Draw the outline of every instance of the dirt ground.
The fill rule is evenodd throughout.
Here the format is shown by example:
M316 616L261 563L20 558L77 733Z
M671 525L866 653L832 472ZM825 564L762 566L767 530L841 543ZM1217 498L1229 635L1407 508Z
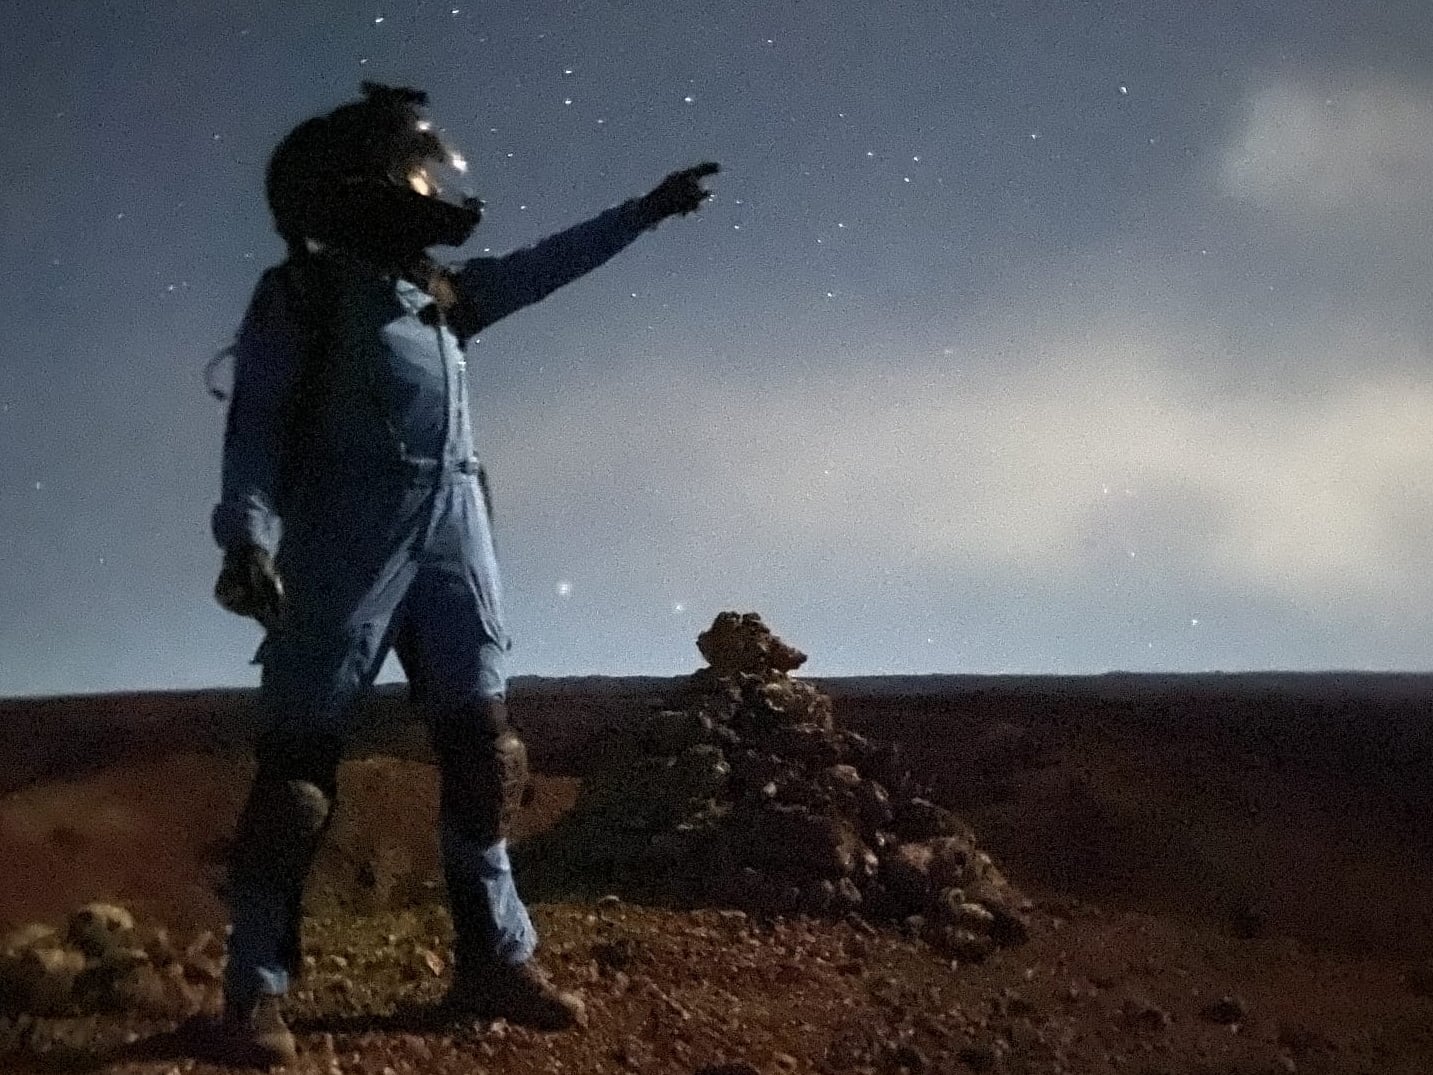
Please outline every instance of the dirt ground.
M620 734L574 758L550 754L516 838L515 864L556 979L585 993L593 1019L588 1029L550 1036L499 1023L447 1029L427 1023L423 1005L441 992L449 928L435 894L434 772L421 758L380 754L345 763L342 812L316 874L306 940L311 970L290 1000L304 1055L297 1070L326 1073L631 1072L743 1075L794 1072L957 1072L1260 1075L1280 1072L1433 1073L1433 857L1426 823L1433 800L1415 746L1385 743L1378 709L1269 696L1141 700L994 691L977 695L837 695L837 718L866 732L902 738L937 797L971 822L995 860L1035 901L1030 942L975 965L952 965L898 927L873 930L858 921L759 920L717 907L689 908L577 888L528 849L574 802L583 768L621 755ZM224 925L213 884L250 767L246 754L185 747L116 751L113 763L51 774L0 797L0 925L51 921L88 899L111 898L181 934ZM204 1072L221 1070L186 1055L170 1020L127 1014L0 1022L0 1071ZM568 691L514 699L555 721L596 702ZM1419 727L1427 706L1400 709L1405 727ZM640 704L636 697L602 702L614 712Z

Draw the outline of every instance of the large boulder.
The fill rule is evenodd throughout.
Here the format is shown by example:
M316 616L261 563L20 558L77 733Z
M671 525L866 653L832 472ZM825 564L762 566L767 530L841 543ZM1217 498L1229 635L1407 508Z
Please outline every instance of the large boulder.
M717 676L730 676L744 672L763 675L769 672L787 673L801 667L807 656L780 640L763 623L758 613L723 612L717 616L710 628L697 637L697 647Z

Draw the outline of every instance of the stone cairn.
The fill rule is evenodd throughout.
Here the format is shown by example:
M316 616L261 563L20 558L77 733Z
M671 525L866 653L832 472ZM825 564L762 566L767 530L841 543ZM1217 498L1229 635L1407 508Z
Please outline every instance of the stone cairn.
M115 1010L139 1011L160 1017L183 1017L197 1013L215 994L223 972L223 942L209 930L179 945L163 927L138 926L128 909L112 904L90 903L72 912L63 930L41 923L26 924L0 937L0 1017L27 1015L75 1016Z
M829 696L790 675L807 657L770 632L756 613L722 612L696 642L708 665L691 675L675 707L655 712L640 738L640 758L629 764L600 771L585 786L572 815L575 828L564 846L609 880L674 893L691 902L727 904L756 913L845 916L904 924L951 958L978 962L996 948L1026 939L1025 902L976 843L973 831L951 812L929 800L913 779L899 744L877 742L835 725Z

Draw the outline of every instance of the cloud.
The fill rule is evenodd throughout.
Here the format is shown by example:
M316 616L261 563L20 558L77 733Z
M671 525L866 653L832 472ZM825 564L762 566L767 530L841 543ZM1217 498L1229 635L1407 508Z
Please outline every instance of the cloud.
M825 332L819 323L731 334L716 364L673 339L597 384L578 372L494 409L490 443L513 482L505 497L512 532L533 536L520 555L540 564L605 563L612 587L682 585L684 593L731 596L823 579L810 605L841 625L874 604L898 617L928 589L941 615L969 596L969 620L1007 649L1029 644L1030 621L1048 613L1047 647L1088 649L1093 666L1125 660L1132 624L1185 623L1201 609L1220 608L1224 633L1199 660L1299 664L1303 660L1377 662L1394 642L1398 661L1420 660L1433 589L1425 561L1433 530L1433 355L1424 317L1433 185L1433 95L1412 83L1381 83L1323 93L1291 80L1252 93L1242 127L1213 153L1221 198L1190 201L1185 189L1167 193L1157 235L1043 257L952 317ZM1200 258L1180 259L1168 240L1198 233ZM1230 213L1229 195L1256 211ZM1019 608L1020 627L1001 626Z
M1307 83L1279 82L1257 91L1249 101L1242 130L1219 158L1222 188L1233 196L1276 212L1323 219L1350 215L1362 222L1372 216L1403 215L1433 209L1433 92L1422 86L1386 84L1318 91Z
M580 524L602 546L629 541L655 549L675 543L691 558L694 548L681 535L699 535L705 568L729 574L750 561L839 562L857 579L881 572L997 572L1075 587L1129 554L1157 561L1172 586L1255 592L1323 610L1332 601L1404 605L1432 597L1424 560L1433 508L1433 385L1391 371L1288 397L1212 395L1197 381L1203 344L1187 326L1092 322L1084 327L1030 325L1021 339L991 338L968 345L1045 357L1034 364L995 371L951 355L944 366L921 365L894 353L835 363L829 378L730 382L695 371L678 382L631 380L545 401L540 412L510 414L501 424L502 455L521 471L543 467L546 489L514 489L514 507L538 533ZM1361 344L1330 335L1325 345L1340 356ZM1427 353L1406 364L1427 367Z

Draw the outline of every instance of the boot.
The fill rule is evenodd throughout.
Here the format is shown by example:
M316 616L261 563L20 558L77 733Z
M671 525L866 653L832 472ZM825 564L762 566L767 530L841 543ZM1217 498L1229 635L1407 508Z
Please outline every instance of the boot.
M517 964L492 964L479 970L459 971L440 1008L449 1017L503 1018L511 1022L543 1030L560 1030L588 1024L585 1002L575 993L561 990L554 984L549 975L534 959Z
M269 1067L293 1063L297 1057L297 1046L293 1035L284 1022L280 1010L281 996L261 993L250 1005L227 1009L218 1025L214 1048L219 1062L234 1066Z

